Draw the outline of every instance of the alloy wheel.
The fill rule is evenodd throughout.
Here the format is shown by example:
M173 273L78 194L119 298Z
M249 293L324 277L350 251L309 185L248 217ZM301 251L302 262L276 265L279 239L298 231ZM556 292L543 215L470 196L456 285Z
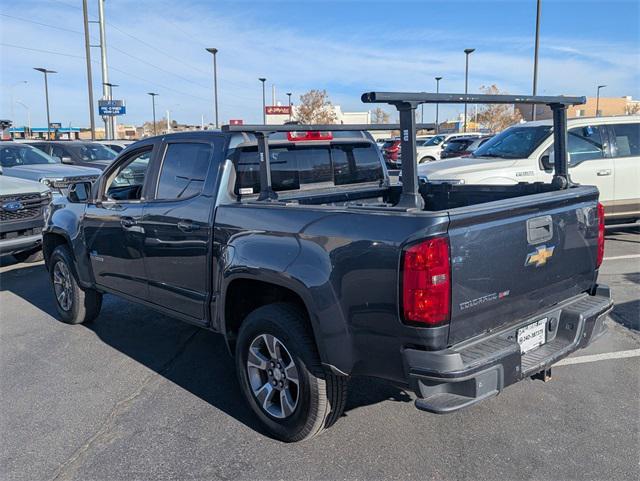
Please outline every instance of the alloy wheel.
M269 334L262 334L254 338L249 347L246 367L249 381L253 394L264 411L275 418L283 419L292 415L298 405L300 394L300 383L297 368L290 353L282 342L274 336Z

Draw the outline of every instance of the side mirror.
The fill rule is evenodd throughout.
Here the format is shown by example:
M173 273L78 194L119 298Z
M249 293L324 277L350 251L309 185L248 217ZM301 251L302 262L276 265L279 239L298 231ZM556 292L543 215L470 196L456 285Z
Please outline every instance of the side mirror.
M60 160L61 160L62 163L67 164L72 164L72 160L70 156L62 156Z
M74 203L84 203L88 201L90 197L91 193L91 188L92 184L89 182L77 182L79 183L72 184L69 189L67 195L69 202Z
M554 168L554 152L552 151L551 153L543 155L541 158L541 162L544 169L544 170L548 171L552 171Z

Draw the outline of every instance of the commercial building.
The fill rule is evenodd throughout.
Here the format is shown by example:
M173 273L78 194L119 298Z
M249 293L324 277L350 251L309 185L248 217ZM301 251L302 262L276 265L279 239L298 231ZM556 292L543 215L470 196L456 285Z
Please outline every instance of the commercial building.
M611 116L640 114L640 100L635 100L630 96L622 97L600 97L599 100L595 97L589 97L585 104L570 106L567 111L568 118L582 117ZM552 119L552 114L549 106L537 106L536 113L536 119ZM521 114L524 120L532 120L532 107L529 105L516 104L515 107Z
M296 114L298 106L291 106L291 113L289 110L289 106L284 105L266 106L266 124L271 125L281 125L291 120L296 118ZM371 111L349 112L343 112L340 105L332 105L337 124L371 124Z

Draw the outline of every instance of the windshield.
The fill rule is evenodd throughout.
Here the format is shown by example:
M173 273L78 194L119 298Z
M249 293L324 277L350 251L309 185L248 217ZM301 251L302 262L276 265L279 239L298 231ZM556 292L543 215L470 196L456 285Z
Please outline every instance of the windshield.
M444 140L445 136L441 135L436 135L425 143L424 142L424 146L433 146L438 145Z
M26 145L8 145L0 147L0 165L7 168L24 165L53 164L59 163L54 158L33 147Z
M74 145L68 144L67 148L77 154L84 161L108 160L112 160L117 157L117 153L111 149L101 144L86 144Z
M533 127L521 126L515 126L507 129L489 140L475 151L472 155L475 157L495 157L509 159L528 158L531 154L551 132L552 128L551 125Z

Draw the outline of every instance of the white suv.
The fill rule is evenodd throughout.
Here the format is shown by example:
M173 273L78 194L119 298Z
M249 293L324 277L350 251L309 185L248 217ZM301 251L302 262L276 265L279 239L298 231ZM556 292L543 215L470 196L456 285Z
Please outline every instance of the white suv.
M577 118L568 120L568 138L569 172L572 182L597 186L600 192L600 199L604 206L608 221L623 221L640 219L640 116L621 116L617 117ZM553 153L552 120L545 120L514 125L492 138L475 151L471 157L446 159L438 162L421 164L417 169L422 180L472 184L512 184L520 182L550 182L553 175Z
M476 132L468 132L466 133L459 133L439 134L432 136L427 142L417 146L417 155L418 163L422 163L441 159L440 155L442 151L446 146L449 140L458 137L479 137L483 135Z

